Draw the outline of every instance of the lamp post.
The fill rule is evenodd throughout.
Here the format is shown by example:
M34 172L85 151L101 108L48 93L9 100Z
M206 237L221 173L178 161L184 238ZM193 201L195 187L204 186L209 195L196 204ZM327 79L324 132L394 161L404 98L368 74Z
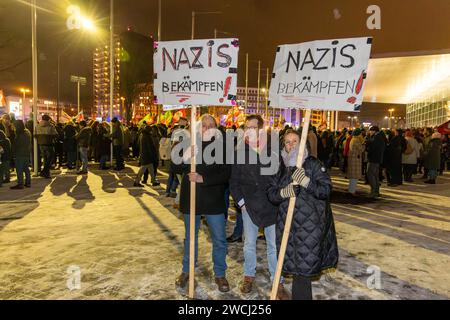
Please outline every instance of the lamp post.
M20 91L23 95L22 104L22 118L24 122L25 120L25 106L26 94L31 92L30 90L25 88L21 88Z
M389 111L389 129L393 128L392 127L392 122L393 112L396 110L392 108L392 109L387 110Z
M79 114L81 110L80 109L80 88L81 84L82 86L86 85L87 81L86 78L77 76L71 76L71 82L76 83L77 83L77 96L78 114Z

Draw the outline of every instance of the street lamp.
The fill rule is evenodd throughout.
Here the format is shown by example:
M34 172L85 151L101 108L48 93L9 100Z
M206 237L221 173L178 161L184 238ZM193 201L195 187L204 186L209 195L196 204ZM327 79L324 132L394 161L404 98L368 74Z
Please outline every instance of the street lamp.
M31 92L31 90L30 89L22 88L21 87L20 91L23 95L22 104L22 116L24 122L25 120L25 106L26 94Z
M77 6L72 5L67 8L67 13L71 15L68 17L66 25L68 30L78 30L82 29L91 33L97 32L94 21L86 17L82 16L80 8ZM67 49L67 46L66 48L58 52L57 63L57 122L59 122L60 110L59 105L60 107L60 73L61 57Z
M72 75L71 78L71 82L76 83L77 83L77 93L78 111L78 116L80 113L80 85L86 85L87 81L86 78Z

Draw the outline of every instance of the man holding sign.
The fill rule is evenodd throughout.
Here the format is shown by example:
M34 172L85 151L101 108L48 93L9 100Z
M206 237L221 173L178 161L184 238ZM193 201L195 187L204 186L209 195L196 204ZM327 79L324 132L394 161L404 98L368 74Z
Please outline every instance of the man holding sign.
M270 89L270 106L287 108L306 109L305 122L301 138L297 132L288 132L284 137L283 164L268 191L270 200L280 208L277 224L277 244L279 251L278 265L271 295L273 301L276 297L282 271L294 275L293 292L293 299L312 299L311 280L319 276L328 269L337 267L338 259L338 251L333 219L329 198L331 193L331 181L325 169L316 158L308 156L306 143L312 109L347 111L359 111L363 97L363 91L371 48L372 38L352 38L344 39L316 41L292 45L278 46L274 69L273 79Z
M239 44L238 39L211 39L207 40L173 41L169 42L155 42L154 47L154 88L156 104L191 106L191 139L183 139L182 153L185 159L180 159L180 149L173 150L171 158L178 167L179 172L184 174L182 181L180 208L184 215L186 231L186 237L183 261L183 271L175 283L183 289L189 283L189 298L195 298L194 283L195 265L198 248L197 241L201 215L205 216L210 229L213 242L213 259L216 284L221 292L228 292L230 288L225 276L226 268L226 254L227 246L225 228L225 188L230 176L230 167L224 164L223 158L216 156L214 161L207 164L196 161L201 159L205 149L210 149L215 140L224 138L218 133L216 121L212 116L203 116L201 123L202 132L198 135L196 121L197 105L210 106L236 106L238 54ZM190 151L186 150L185 140L190 142ZM196 154L197 149L202 154Z

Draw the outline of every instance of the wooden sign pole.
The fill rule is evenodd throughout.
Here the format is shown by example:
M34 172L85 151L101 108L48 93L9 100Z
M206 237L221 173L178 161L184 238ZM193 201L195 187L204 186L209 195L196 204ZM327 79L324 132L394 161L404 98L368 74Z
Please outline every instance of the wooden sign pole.
M190 182L190 235L189 233L190 241L190 245L189 252L190 256L189 263L189 297L194 300L195 293L194 282L195 270L195 236L196 208L196 182ZM197 106L193 105L191 109L191 173L196 173L196 159L195 155L196 141L196 131L197 123L196 119L197 113Z
M270 300L276 300L284 261L287 246L292 223L294 210L295 208L296 198L290 198L283 236L279 253L276 272L275 274ZM311 116L311 108L306 110L305 120L302 133L299 152L297 159L297 167L301 169L303 165L303 159L305 154L306 146L308 135Z

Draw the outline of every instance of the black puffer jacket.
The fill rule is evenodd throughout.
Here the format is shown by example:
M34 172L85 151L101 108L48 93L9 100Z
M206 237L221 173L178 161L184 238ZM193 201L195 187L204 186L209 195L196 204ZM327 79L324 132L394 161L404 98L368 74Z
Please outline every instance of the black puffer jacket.
M337 267L339 255L333 217L329 199L332 187L331 180L325 169L318 160L310 157L305 160L304 167L306 174L311 180L307 189L301 188L296 201L292 225L289 237L283 269L285 273L307 277L315 277L320 275L324 270ZM268 190L268 196L271 202L279 206L277 221L277 248L280 249L290 199L283 199L280 195L281 189L292 183L292 174L295 168L291 167L287 168L282 164L278 173L272 180Z

